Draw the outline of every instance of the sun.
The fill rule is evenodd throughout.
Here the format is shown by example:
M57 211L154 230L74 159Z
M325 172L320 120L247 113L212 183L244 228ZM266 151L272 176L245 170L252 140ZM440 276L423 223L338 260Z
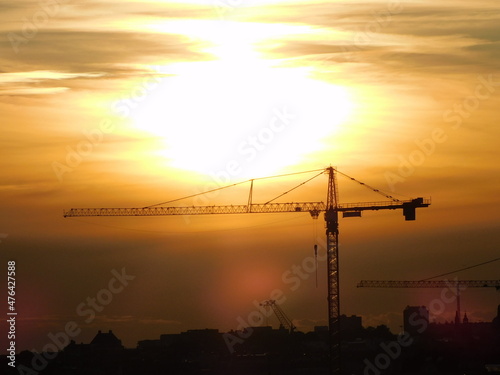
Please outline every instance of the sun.
M218 58L213 60L170 65L155 68L166 77L148 93L148 97L130 114L134 127L162 138L165 148L158 153L170 166L209 175L228 170L235 179L275 173L280 169L298 162L306 155L322 148L322 140L328 135L334 134L352 111L352 102L347 88L311 79L305 70L279 67L259 56L254 47L255 41L250 38L237 38L226 33L211 35L212 43L205 49Z

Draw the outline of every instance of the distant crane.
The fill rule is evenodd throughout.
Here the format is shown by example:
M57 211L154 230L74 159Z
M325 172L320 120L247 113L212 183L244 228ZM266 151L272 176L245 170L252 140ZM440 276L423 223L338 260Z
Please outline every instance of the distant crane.
M432 280L410 281L382 280L362 280L357 285L357 287L386 288L456 288L456 298L457 304L455 318L455 324L461 324L460 290L470 287L476 288L493 287L500 289L500 280Z
M312 179L306 181L266 203L256 204L252 202L253 183L254 179L248 181L251 183L248 204L244 205L202 206L168 207L158 205L140 208L73 208L64 212L64 217L99 216L148 216L181 215L228 214L259 213L296 213L309 212L315 220L323 211L326 224L327 250L328 307L330 347L330 374L340 374L340 328L339 324L340 310L339 286L338 245L338 213L342 212L344 217L360 217L362 211L369 210L402 209L405 220L415 220L415 214L416 208L427 207L431 204L429 199L419 198L403 201L394 198L357 180L342 173L332 167L324 169L306 172L320 172L316 177L324 173L328 175L328 182L326 203L319 202L270 203L271 202ZM390 199L392 201L338 204L336 173L340 173L366 187ZM238 185L234 184L227 187Z
M289 333L293 333L296 328L293 324L292 320L288 318L284 312L278 304L276 304L276 300L267 300L260 303L261 306L268 307L272 308L280 323L280 327L286 328L289 332Z

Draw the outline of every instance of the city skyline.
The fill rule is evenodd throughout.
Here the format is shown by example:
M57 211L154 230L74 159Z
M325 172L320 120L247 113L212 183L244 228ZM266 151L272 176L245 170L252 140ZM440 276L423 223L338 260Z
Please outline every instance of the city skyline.
M191 373L195 370L224 374L230 369L234 372L256 373L271 372L300 373L306 369L310 373L325 374L328 370L328 326L315 327L313 332L298 332L281 310L269 300L270 305L282 324L278 330L270 326L248 327L239 331L221 332L217 329L192 329L176 334L163 334L158 338L138 341L136 348L125 348L115 332L98 330L90 343L78 343L61 333L55 336L53 342L42 352L22 352L17 357L19 362L17 369L20 373L36 371L42 374L60 371L65 372L76 369L91 372L96 370L120 374L134 373L139 369L143 371L176 371L180 373ZM443 324L430 323L429 310L424 306L407 306L404 310L404 331L393 335L385 325L363 328L361 317L341 315L342 361L342 373L359 374L380 374L381 370L396 371L400 373L428 373L431 368L436 372L452 373L496 371L498 356L498 334L500 326L500 304L494 321L487 323L469 322L466 313L462 323L456 321ZM16 361L14 354L0 357L1 362ZM18 373L12 368L8 368L8 373Z
M51 333L78 330L77 341L89 342L98 329L118 331L125 346L163 334L210 326L226 332L249 320L261 300L276 299L300 331L327 324L325 241L324 218L312 219L309 213L156 217L63 218L63 212L74 207L147 207L165 202L170 206L248 204L251 179L254 203L265 203L283 194L276 202L326 201L327 177L322 175L304 184L318 172L290 175L297 172L321 170L330 166L380 191L376 192L338 174L339 203L366 202L423 197L432 199L431 207L417 210L416 221L406 222L400 210L362 213L362 217L340 218L339 242L341 314L362 316L366 326L388 325L394 333L402 326L402 308L443 302L445 310L434 309L434 319L441 322L454 320L455 300L441 290L357 289L359 280L421 280L463 269L446 277L467 280L498 279L498 264L493 262L474 268L466 268L498 258L499 224L498 108L500 104L499 42L500 34L498 5L492 0L448 2L370 1L366 2L269 0L235 1L91 1L80 3L64 0L1 2L1 33L0 111L2 115L1 168L0 266L7 271L7 261L16 261L16 345L19 350L42 349ZM492 321L500 301L500 295L492 288L463 290L461 305L471 321ZM237 186L203 195L196 194L227 185ZM7 302L7 284L1 284L0 297ZM5 347L9 340L2 332L0 344ZM286 174L277 180L259 178Z

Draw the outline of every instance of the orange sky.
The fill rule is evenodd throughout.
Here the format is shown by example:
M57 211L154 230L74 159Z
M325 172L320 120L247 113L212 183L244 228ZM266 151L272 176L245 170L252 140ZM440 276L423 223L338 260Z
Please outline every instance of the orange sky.
M368 212L361 218L341 220L340 247L342 312L361 315L365 325L387 324L396 332L402 323L401 312L406 305L429 305L440 291L362 290L355 286L360 279L422 279L498 257L499 198L498 109L500 105L500 19L496 1L399 2L285 1L173 1L52 1L44 4L26 0L13 2L0 1L0 49L1 177L0 256L4 270L8 259L17 261L18 349L42 349L49 333L61 331L69 320L77 322L82 332L74 340L88 343L98 329L113 329L129 348L139 340L195 328L233 329L256 308L253 302L268 299L275 288L284 292L283 310L304 330L327 323L325 264L320 262L319 283L316 289L313 272L298 284L289 277L293 267L308 262L313 254L315 226L308 214L292 214L142 218L62 218L63 209L74 207L143 207L253 178L335 166L341 171L399 198L432 197L432 207L417 211L417 222L405 222L400 212ZM87 323L77 309L88 298L95 297L123 267L135 278ZM466 290L462 303L471 320L492 320L500 300L498 292ZM313 176L300 175L284 179L256 181L254 202L265 202ZM232 190L174 204L246 204L249 186L244 184ZM325 201L326 177L322 175L279 201ZM339 175L340 203L385 199ZM455 275L463 279L496 279L498 266L494 263ZM454 305L435 318L441 322L454 316ZM323 220L318 220L316 231L323 238ZM6 301L5 284L0 295Z

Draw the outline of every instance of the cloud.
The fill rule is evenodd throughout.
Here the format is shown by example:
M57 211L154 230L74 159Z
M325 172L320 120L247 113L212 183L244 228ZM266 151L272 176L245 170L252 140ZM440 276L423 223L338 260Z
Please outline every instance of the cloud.
M68 89L87 88L86 82L104 79L129 78L148 74L148 66L175 62L208 60L214 58L209 54L200 51L206 43L185 35L156 31L153 26L175 20L208 16L213 13L211 7L189 6L176 4L152 3L147 6L133 2L124 2L110 12L110 7L117 4L113 2L85 2L85 4L54 0L44 4L30 1L16 2L15 6L0 1L0 8L5 9L4 17L8 17L11 21L0 26L0 32L3 36L0 40L0 56L2 56L2 69L0 73L0 88L3 95L24 95L60 93ZM47 77L47 72L58 72L59 77ZM48 82L52 79L58 79L58 85ZM19 76L25 77L21 86ZM10 90L6 85L11 82Z
M466 73L479 66L483 69L498 67L498 47L496 43L500 38L500 17L496 11L497 4L490 1L451 7L427 3L416 5L401 2L397 8L390 8L386 2L354 3L347 5L342 3L314 4L293 7L287 6L278 7L264 14L265 22L297 23L306 18L310 32L304 33L270 41L263 47L269 56L282 59L297 66L333 66L339 63L355 63L364 69L397 72L407 72L421 76L435 73L448 74ZM277 9L286 10L277 16Z
M183 323L179 322L181 321L156 318L145 318L143 319L139 319L138 322L139 324L154 325L180 325Z
M81 78L94 79L102 77L128 77L145 73L141 65L156 64L160 61L168 62L189 61L212 58L208 55L197 51L195 47L201 43L191 41L186 37L180 35L166 34L144 34L129 32L87 32L65 31L53 31L42 33L25 45L17 56L12 50L7 40L0 43L0 54L6 57L11 57L4 66L4 72L9 74L11 80L14 74L21 75L27 72L59 72L59 79L68 79ZM7 80L0 75L0 82Z
M121 323L126 322L128 323L136 321L135 317L131 315L114 315L110 316L106 315L99 315L101 316L96 315L95 320L96 323Z
M38 83L44 80L58 80L71 78L84 77L97 77L102 76L102 74L96 73L79 73L81 74L59 72L55 71L32 71L28 72L24 72L6 73L0 75L0 85L7 83L17 82Z
M74 79L79 78L90 78L101 77L103 73L68 73L52 71L28 71L26 72L13 72L0 74L0 94L5 95L26 95L49 94L55 94L64 92L70 88L64 87L57 86L57 81Z

